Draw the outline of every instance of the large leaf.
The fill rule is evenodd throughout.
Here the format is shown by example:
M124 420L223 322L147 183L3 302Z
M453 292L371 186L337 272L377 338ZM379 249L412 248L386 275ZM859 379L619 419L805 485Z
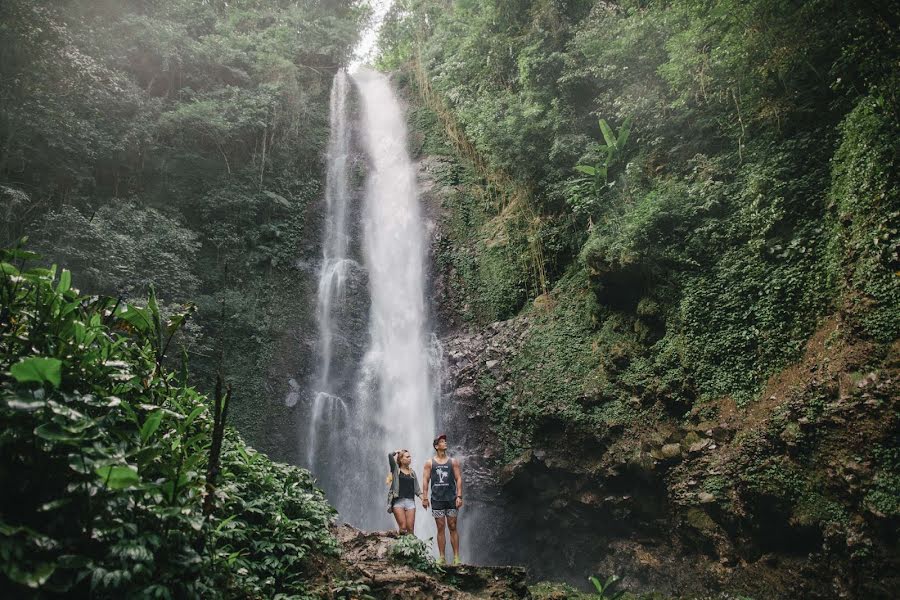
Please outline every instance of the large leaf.
M160 425L163 415L162 410L157 410L150 414L141 429L140 434L142 442L146 443L151 436L153 435Z
M125 489L137 485L140 481L140 477L135 469L129 466L113 465L98 467L95 471L100 477L108 488L113 489Z
M290 208L291 206L290 202L282 196L276 193L266 190L262 192L276 203L286 208Z
M612 148L616 147L617 141L615 137L611 128L605 119L600 119L599 124L600 128L607 145Z
M124 320L133 326L137 330L142 332L147 330L151 325L151 319L147 310L133 305L126 305L125 309L119 314L119 318Z
M576 165L574 168L578 171L585 174L592 176L597 176L597 170L595 167L584 165Z
M61 380L61 363L60 359L39 357L30 357L13 365L10 369L12 375L19 383L29 382L50 383L55 387L59 387Z
M11 580L31 588L37 588L43 585L55 571L56 565L52 563L39 563L32 569L25 571L20 569L18 565L12 564L8 565L4 570Z
M77 445L86 437L80 433L68 431L56 423L50 422L37 426L34 430L35 435L41 438L52 442L56 442L74 445Z
M628 116L620 129L619 134L617 141L617 149L621 151L623 150L627 142L630 132L632 118Z
M62 294L68 292L71 288L71 272L66 269L62 269L60 275L60 279L57 287L57 291Z

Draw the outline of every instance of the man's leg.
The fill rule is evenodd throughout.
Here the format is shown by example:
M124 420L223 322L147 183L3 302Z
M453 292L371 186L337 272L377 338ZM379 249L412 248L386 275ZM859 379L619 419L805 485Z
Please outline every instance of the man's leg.
M450 540L454 556L454 560L459 557L459 537L457 527L457 516L447 516L447 523L450 533Z
M435 517L435 520L437 528L437 543L439 556L441 560L443 560L445 547L445 535L446 517Z

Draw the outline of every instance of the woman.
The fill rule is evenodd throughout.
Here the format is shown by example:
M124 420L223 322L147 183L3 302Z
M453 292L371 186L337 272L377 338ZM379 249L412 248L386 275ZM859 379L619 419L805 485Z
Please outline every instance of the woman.
M421 490L415 473L411 468L411 453L406 450L399 450L388 454L388 458L391 471L391 485L388 496L388 511L393 513L401 534L406 533L410 534L414 533L416 507L414 498L421 495Z

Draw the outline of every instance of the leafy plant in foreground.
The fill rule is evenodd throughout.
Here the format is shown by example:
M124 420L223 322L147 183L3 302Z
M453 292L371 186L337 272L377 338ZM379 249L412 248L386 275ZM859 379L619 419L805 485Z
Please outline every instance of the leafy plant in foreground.
M185 313L163 321L152 293L147 308L109 298L80 296L68 271L25 266L37 256L18 247L0 252L0 487L0 586L17 597L88 596L99 598L157 598L314 596L311 587L327 556L335 556L337 544L327 529L334 513L306 470L274 463L251 449L230 429L220 434L221 454L214 488L207 479L214 430L208 400L163 366L169 340L186 317ZM216 503L207 502L208 515L203 512L204 495L215 494Z
M613 588L616 587L619 580L619 576L612 575L603 583L595 576L590 576L589 579L595 588L599 600L617 600L625 594L625 590L619 591L613 591Z
M411 567L421 571L432 573L441 573L443 570L438 566L428 550L426 543L413 535L404 535L399 538L397 542L392 545L389 551L389 556L391 560Z

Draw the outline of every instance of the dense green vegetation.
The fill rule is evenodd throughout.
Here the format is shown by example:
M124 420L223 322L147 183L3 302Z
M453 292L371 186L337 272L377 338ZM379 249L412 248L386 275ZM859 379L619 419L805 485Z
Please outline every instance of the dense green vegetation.
M227 403L225 392L210 400L186 384L187 372L168 370L162 363L171 338L184 321L184 313L163 319L153 291L145 306L101 296L81 296L73 287L70 271L30 266L31 253L16 249L0 252L0 302L4 308L0 334L0 422L0 483L4 490L0 506L0 586L14 597L176 598L195 597L250 598L321 598L323 585L341 597L342 583L322 580L324 562L337 553L337 543L327 528L334 513L306 470L277 464L247 446L232 429L217 444L213 402Z
M269 399L263 387L277 340L289 326L308 326L285 299L303 297L308 292L293 266L307 245L314 245L319 227L309 207L321 196L322 157L328 133L328 94L332 76L356 38L362 10L354 1L157 1L36 3L25 0L11 0L0 7L0 205L3 214L0 244L8 245L25 232L31 237L30 247L72 270L84 290L129 299L145 297L150 285L155 285L164 314L190 301L199 309L177 342L189 349L193 372L204 389L211 389L214 371L222 360L227 380L237 382L233 415L253 442L262 443L262 418L254 408Z
M635 397L681 414L696 402L729 396L744 404L754 398L767 378L797 358L823 315L844 310L860 335L888 344L900 334L900 254L900 195L897 184L898 90L896 12L887 6L823 1L800 3L771 0L740 2L623 1L618 3L533 1L493 2L407 0L396 4L383 33L382 66L401 69L423 100L413 125L444 142L427 142L423 150L449 157L442 181L457 188L445 202L450 214L439 261L453 271L461 316L476 324L510 317L525 309L542 322L526 344L545 368L536 372L526 364L513 396L545 400L571 416L621 420L621 404ZM506 424L512 430L529 430L528 410ZM548 292L535 309L526 302Z

